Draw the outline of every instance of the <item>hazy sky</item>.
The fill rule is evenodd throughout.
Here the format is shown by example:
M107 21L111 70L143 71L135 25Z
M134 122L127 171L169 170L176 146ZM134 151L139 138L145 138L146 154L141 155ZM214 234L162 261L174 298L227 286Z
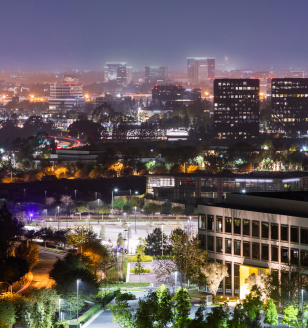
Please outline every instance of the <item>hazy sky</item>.
M307 66L308 42L308 0L188 0L74 0L1 0L0 32L0 69L28 68L51 69L66 67L85 69L102 69L106 61L126 61L135 68L142 68L148 65L166 65L172 68L186 68L186 56L201 56L216 57L217 69L227 55L229 59L229 68L249 68L292 67L300 70Z

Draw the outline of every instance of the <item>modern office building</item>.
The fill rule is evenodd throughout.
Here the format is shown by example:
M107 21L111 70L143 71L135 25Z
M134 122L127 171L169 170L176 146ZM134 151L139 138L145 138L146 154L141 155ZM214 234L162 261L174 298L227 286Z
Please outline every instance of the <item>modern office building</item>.
M197 88L191 89L186 89L181 86L167 85L163 85L161 86L155 86L152 90L152 98L153 100L157 100L162 102L167 101L174 101L185 100L196 101L200 99L201 99L201 89Z
M289 132L290 130L297 131L303 131L307 132L308 114L308 78L272 78L271 103L273 121L277 123L277 130L283 132Z
M187 70L188 78L192 84L196 85L201 83L205 84L209 84L211 79L212 81L215 77L215 58L197 57L187 57Z
M126 69L126 85L128 85L132 80L132 68L131 66L127 66Z
M230 138L235 139L256 137L259 133L259 79L215 79L214 84L214 126L213 128L215 137L222 139Z
M265 192L288 191L293 191L308 190L308 174L300 172L282 173L267 174L263 173L253 174L214 174L196 173L186 174L182 173L176 174L146 175L146 192L154 194L156 199L184 200L188 198L203 198L211 202L218 202L224 199L228 193L245 191L246 192Z
M131 67L128 68L126 62L107 62L104 70L105 74L105 81L114 81L119 84L125 84L127 83L128 73L129 70L131 73Z
M215 261L227 265L229 276L223 280L218 290L218 294L234 297L244 298L249 291L245 281L250 275L271 274L277 279L281 279L281 283L289 284L289 274L299 282L300 288L308 285L308 192L280 192L278 193L258 193L246 194L242 193L228 194L224 203L198 206L198 231L201 247L207 250L210 261ZM301 269L297 268L301 264ZM290 263L293 267L289 267Z
M152 66L150 67L145 67L145 83L150 83L157 84L166 83L168 80L168 67L156 67Z
M64 76L64 82L56 82L50 86L50 97L48 98L49 102L49 111L69 110L74 109L79 111L83 111L85 107L85 99L83 96L83 84L80 84L78 76Z

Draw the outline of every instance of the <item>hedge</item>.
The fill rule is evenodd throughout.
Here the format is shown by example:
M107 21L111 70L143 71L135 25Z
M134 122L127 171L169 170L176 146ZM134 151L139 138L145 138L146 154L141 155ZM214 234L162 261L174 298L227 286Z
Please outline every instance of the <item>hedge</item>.
M119 283L119 287L145 287L150 286L150 283L148 282L129 282L127 283ZM116 286L117 286L117 283L112 284ZM112 285L111 283L110 285Z
M159 255L157 256L153 256L153 259L156 260L172 260L173 258L173 256L171 255L162 255L164 256Z
M151 269L145 268L143 268L144 272L142 273L150 273L151 271ZM130 269L130 273L135 273L135 269Z
M143 255L142 258L142 262L152 262L153 258L152 256L147 255ZM137 256L131 256L126 258L127 262L137 262Z
M83 324L86 322L94 315L103 308L103 305L106 305L105 306L113 300L116 296L119 291L113 291L109 293L102 299L102 302L104 303L99 303L93 306L81 316L79 318L79 322Z

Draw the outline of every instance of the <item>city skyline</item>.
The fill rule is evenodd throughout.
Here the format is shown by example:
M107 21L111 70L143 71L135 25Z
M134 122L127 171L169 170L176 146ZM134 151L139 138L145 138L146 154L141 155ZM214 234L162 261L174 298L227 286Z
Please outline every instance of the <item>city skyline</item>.
M86 3L73 1L45 3L34 0L26 3L14 1L4 1L2 10L6 13L1 21L2 45L0 52L0 69L55 69L59 68L102 69L107 61L126 61L137 70L147 66L167 66L171 69L185 69L187 56L215 57L217 61L217 69L223 67L231 69L249 67L253 69L270 69L275 66L296 70L303 69L307 66L305 55L307 48L304 35L307 29L304 14L308 4L301 0L297 1L297 6L287 1L274 0L270 2L262 0L253 8L247 6L246 1L238 0L236 4L223 0L213 3L194 0L187 9L186 1L164 3L159 0L155 6L138 2L103 3L93 0ZM156 25L149 23L149 17L156 17L160 22ZM111 13L102 19L100 17L102 11ZM120 22L115 25L115 18Z

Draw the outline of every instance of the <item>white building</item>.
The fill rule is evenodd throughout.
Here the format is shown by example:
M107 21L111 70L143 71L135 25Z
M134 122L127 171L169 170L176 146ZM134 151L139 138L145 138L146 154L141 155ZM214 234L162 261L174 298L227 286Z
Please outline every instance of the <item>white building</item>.
M278 192L269 193L233 194L227 194L226 202L221 204L198 206L198 230L201 247L208 251L209 260L227 264L229 277L224 279L219 288L219 294L243 299L248 292L248 287L245 281L251 274L272 274L279 279L288 283L289 275L296 275L300 285L306 285L308 281L308 211L307 192Z
M66 76L63 82L56 82L52 85L50 87L49 108L49 110L53 111L64 110L70 110L74 109L79 111L83 111L85 107L85 99L83 96L83 91L82 89L83 85L79 83L78 77Z

